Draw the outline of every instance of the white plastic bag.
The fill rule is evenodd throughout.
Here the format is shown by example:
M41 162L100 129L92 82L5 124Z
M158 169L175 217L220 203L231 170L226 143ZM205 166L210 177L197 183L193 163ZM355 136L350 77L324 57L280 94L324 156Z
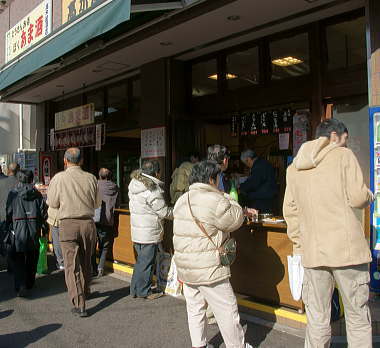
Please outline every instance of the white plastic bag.
M163 251L160 246L157 258L157 267L156 271L158 287L162 289L166 294L176 297L182 295L182 283L178 279L177 275L177 271L174 259L170 254Z
M301 299L302 293L302 289L304 274L304 269L302 265L301 255L292 255L294 256L289 255L288 257L287 255L288 265L289 283L292 296L295 301L299 301Z

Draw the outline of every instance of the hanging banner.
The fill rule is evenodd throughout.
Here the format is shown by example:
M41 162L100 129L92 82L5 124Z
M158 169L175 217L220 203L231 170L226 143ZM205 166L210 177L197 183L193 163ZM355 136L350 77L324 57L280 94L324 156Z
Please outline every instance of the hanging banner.
M166 145L165 136L166 134L165 127L156 127L158 128L143 129L141 132L141 158L148 158L165 157L166 153Z
M96 6L100 4L106 0L62 0L61 4L62 6L62 24L64 24L80 15L87 10Z
M14 26L6 32L5 45L5 63L15 58L32 46L51 33L52 27L52 0L45 0Z
M94 123L94 117L95 111L94 102L89 104L83 105L78 107L67 110L62 111L55 114L55 131L57 131L77 127L92 124Z
M57 132L54 133L54 150L64 150L71 147L97 147L97 125L91 125ZM100 124L99 123L100 129L100 146L105 144L105 124L104 123Z
M95 149L96 151L100 151L101 150L102 138L102 124L97 124L96 127L96 142Z

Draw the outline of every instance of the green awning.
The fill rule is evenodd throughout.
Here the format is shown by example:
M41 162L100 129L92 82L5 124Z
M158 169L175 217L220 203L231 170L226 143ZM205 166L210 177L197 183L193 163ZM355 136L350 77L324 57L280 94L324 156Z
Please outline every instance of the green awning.
M41 46L21 59L14 63L10 62L9 67L5 66L0 74L0 90L3 90L18 81L60 57L79 46L94 38L103 34L112 29L121 23L130 20L131 4L131 0L113 0L106 5L97 9L92 13L65 30L66 25L58 35L52 38L57 32L54 32L44 39Z

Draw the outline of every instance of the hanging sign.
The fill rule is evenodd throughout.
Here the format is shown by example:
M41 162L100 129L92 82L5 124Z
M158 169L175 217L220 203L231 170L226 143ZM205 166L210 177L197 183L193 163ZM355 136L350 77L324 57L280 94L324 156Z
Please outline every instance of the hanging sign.
M100 136L97 132L97 125L93 125L76 128L57 132L54 133L54 146L55 150L63 150L72 147L96 147L98 142L98 147L105 144L105 124L103 123L99 125L100 127ZM97 135L101 137L97 140Z
M6 32L5 43L5 63L15 58L32 46L51 33L52 27L52 0L45 0L32 11L9 30Z
M55 116L55 131L82 126L94 123L94 117L95 111L94 102L89 104L83 105L78 107L56 113Z
M141 158L148 158L165 157L166 153L166 148L165 133L166 135L165 127L156 127L158 128L143 129L141 132Z
M95 149L96 151L100 151L101 150L102 138L102 124L97 124L96 127L96 142Z
M297 154L302 144L307 141L307 134L309 122L308 116L308 112L297 112L293 117L293 156L295 157Z

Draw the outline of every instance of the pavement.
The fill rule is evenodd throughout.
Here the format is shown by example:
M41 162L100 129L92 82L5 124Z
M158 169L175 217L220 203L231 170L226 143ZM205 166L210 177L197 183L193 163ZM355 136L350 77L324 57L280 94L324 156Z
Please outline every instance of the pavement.
M99 279L95 279L91 287L93 294L92 298L86 303L90 317L86 318L75 317L70 313L71 307L67 295L63 271L54 271L47 275L38 276L35 288L30 291L27 298L16 298L13 289L13 278L0 266L0 348L41 347L61 348L72 347L79 348L92 347L128 347L134 348L163 347L180 348L191 347L187 324L185 301L168 296L152 301L140 299L134 299L129 296L129 284L124 280L119 279L111 275L107 275ZM246 332L247 341L254 347L270 348L278 348L282 347L297 348L303 347L303 339L268 327L251 323L246 315L242 315L242 323ZM224 347L217 325L210 325L208 329L209 342L215 347ZM337 343L334 347L345 347Z

